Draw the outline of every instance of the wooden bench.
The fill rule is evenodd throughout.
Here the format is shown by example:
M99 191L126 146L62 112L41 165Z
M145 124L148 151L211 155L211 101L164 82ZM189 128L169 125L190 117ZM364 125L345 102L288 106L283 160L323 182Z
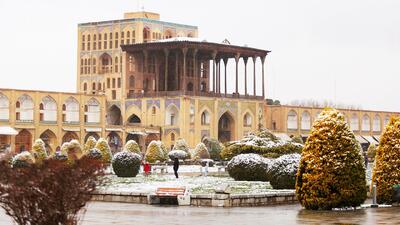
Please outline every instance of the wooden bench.
M151 204L177 204L181 205L185 204L185 205L189 204L190 206L190 197L188 193L188 190L184 187L180 187L176 188L157 188L156 192L154 194L150 194L148 197L148 203Z

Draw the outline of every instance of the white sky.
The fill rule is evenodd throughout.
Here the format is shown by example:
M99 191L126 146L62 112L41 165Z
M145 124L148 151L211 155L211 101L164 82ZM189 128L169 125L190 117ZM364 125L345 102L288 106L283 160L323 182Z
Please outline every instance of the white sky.
M296 99L306 99L335 100L339 103L360 105L365 109L400 111L399 85L400 79L400 0L337 0L333 1L313 0L249 0L245 1L217 0L142 0L140 5L144 4L145 10L161 13L161 20L199 26L200 37L219 42L226 38L233 44L255 47L272 51L267 60L267 97L287 102ZM86 0L77 1L43 0L37 1L23 0L0 0L0 40L2 53L0 57L0 88L36 89L60 91L75 91L76 73L77 23L122 18L124 12L138 10L138 0Z

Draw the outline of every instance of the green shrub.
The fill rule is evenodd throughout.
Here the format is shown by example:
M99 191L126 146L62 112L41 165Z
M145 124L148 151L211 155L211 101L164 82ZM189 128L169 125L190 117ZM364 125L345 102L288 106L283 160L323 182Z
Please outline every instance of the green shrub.
M139 154L133 153L129 151L123 151L118 153L114 156L114 157L112 161L112 166L115 173L118 177L136 177L136 176L139 172L141 161L141 157Z
M168 153L168 156L171 160L175 160L173 159L177 158L181 160L184 160L189 158L189 153L186 152L182 150L173 150Z
M271 158L276 158L283 155L297 153L301 153L303 145L296 143L282 140L277 137L267 130L263 130L256 134L250 134L245 137L239 141L233 142L225 146L221 152L221 158L226 160L240 154L249 154L251 153L258 154L264 157Z
M102 161L105 163L110 163L112 159L112 154L109 146L107 140L103 139L105 138L100 138L97 142L95 148L99 150L101 152L102 156Z
M206 146L207 147L210 154L210 158L216 161L220 161L221 159L221 152L223 148L223 146L217 139L207 138L203 140L203 142Z
M400 117L393 117L388 124L383 134L380 139L380 143L378 147L376 152L375 163L375 167L373 168L372 183L377 185L377 197L378 203L382 203L391 204L393 199L392 198L393 186L400 184Z
M333 208L352 207L357 207L365 201L367 196L366 189L366 173L364 163L364 159L361 153L362 149L355 136L346 122L344 116L336 110L332 109L327 109L321 113L313 125L310 136L307 141L303 150L296 180L296 191L298 199L304 208L315 210L319 209L328 210Z
M368 157L371 162L375 161L376 154L377 148L377 146L373 144L370 144L369 148L368 146L367 155Z
M196 160L205 159L209 159L210 157L210 155L207 148L204 143L199 143L195 148L194 153L192 159Z
M232 158L229 162L227 166L227 170L230 176L234 179L238 181L267 181L267 172L268 166L264 158L256 154L242 154Z
M288 155L284 155L274 160L269 167L267 175L271 185L275 189L295 189L296 177L301 156L298 154L290 154Z
M134 153L141 155L142 153L139 146L137 142L133 140L129 140L125 145L124 150Z
M292 139L292 142L300 144L304 144L302 137L298 136L294 136Z
M85 144L84 145L83 150L82 150L84 155L86 155L91 149L95 148L97 141L93 136L89 136Z
M12 162L11 163L14 168L19 168L28 167L33 164L35 163L35 159L33 155L29 152L27 150L16 155L12 158Z
M149 145L146 152L145 158L147 162L154 163L158 161L163 162L165 162L168 158L168 154L165 147L162 143L161 141L151 141Z
M101 150L96 149L98 148L94 148L90 150L89 151L86 155L88 158L96 160L102 160L102 155L100 151Z

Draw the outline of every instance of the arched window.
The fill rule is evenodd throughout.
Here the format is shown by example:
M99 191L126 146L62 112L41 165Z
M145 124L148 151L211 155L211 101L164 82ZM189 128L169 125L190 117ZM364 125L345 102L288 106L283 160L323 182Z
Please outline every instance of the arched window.
M105 53L101 55L99 59L100 66L99 70L101 70L101 73L105 73L112 72L112 61L113 61L110 55L106 53Z
M87 103L85 112L86 122L89 123L99 123L100 121L100 105L99 103L96 99L92 98Z
M248 113L247 112L244 116L243 121L244 126L247 127L251 127L252 125L252 116Z
M291 130L295 130L298 129L298 116L296 112L292 110L290 111L289 112L287 118L287 128Z
M206 109L201 115L201 125L209 125L210 123L210 114Z
M179 118L179 112L176 106L172 105L171 105L167 108L166 113L166 125L174 126L178 124Z
M171 133L170 137L171 135L171 142L174 142L175 140L175 134L173 133Z
M102 84L99 82L97 85L98 88L96 89L100 91L102 90Z
M169 39L173 37L173 35L171 31L170 30L166 30L164 34L164 38L167 39Z
M381 119L379 115L375 115L373 123L373 131L376 132L381 132Z
M78 101L74 98L73 97L69 97L65 102L65 108L63 113L65 116L65 122L72 123L80 122L79 121L79 105Z
M152 108L152 114L155 115L156 113L156 107L154 105Z
M151 37L151 32L149 27L145 27L143 30L143 42L146 43L150 41Z
M118 70L118 61L119 63L118 58L116 55L115 59L115 63L114 61L115 68L114 70L117 74ZM117 48L117 47L116 46L116 48Z
M9 100L6 96L1 93L0 94L0 120L7 121L9 120Z
M19 116L21 121L33 121L34 117L34 104L33 99L29 96L25 94L20 97L19 96L18 102L20 103L20 107L17 111L17 113Z
M83 89L86 93L87 89L87 83L84 83L83 88Z
M130 116L128 120L128 123L131 124L139 124L141 123L141 119L136 115L134 114Z
M200 91L202 92L206 92L207 86L208 85L204 82L201 83Z
M96 83L94 81L92 84L92 91L95 91L96 89Z
M359 119L357 115L358 114L353 114L351 118L350 126L351 130L356 131L360 130L359 129Z
M43 114L42 121L49 122L56 122L57 120L57 106L56 102L52 97L48 96L47 96L42 99L42 102L43 108L40 113L42 116Z
M386 117L385 115L384 126L385 127L386 127L390 121L390 117L388 114Z
M306 111L302 113L301 122L301 129L304 130L310 130L311 128L311 114L308 112Z
M370 124L370 117L368 115L364 115L362 119L362 131L369 131L371 130L370 127L371 129Z

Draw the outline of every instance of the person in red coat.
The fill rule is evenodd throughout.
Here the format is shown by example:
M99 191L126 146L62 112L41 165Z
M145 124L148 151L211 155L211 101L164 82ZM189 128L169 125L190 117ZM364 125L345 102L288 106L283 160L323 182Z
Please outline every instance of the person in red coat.
M144 170L145 176L148 176L150 174L151 168L150 164L146 161L144 163Z

